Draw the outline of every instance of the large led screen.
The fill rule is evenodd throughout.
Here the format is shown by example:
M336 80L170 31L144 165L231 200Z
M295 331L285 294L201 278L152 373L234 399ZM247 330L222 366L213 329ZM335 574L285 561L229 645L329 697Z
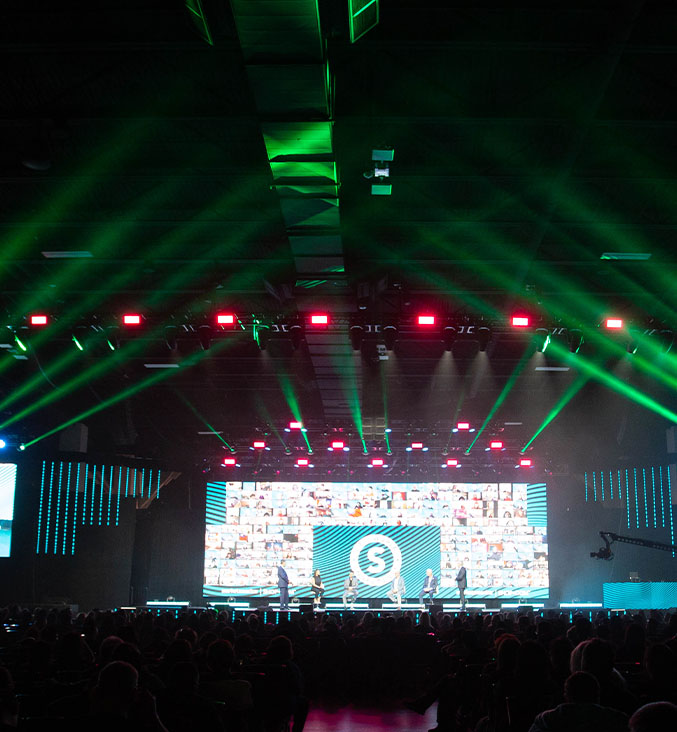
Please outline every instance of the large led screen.
M17 464L0 463L0 557L9 557L11 550L11 542L13 518L15 493L16 476Z
M462 563L468 568L468 597L533 599L549 597L546 494L545 484L507 483L340 483L316 482L216 482L207 485L204 597L243 596L277 597L277 565L284 558L291 583L290 597L308 598L311 573L319 568L328 597L341 598L345 579L352 568L359 581L359 598L385 598L396 570L405 580L406 597L417 597L422 587L426 569L431 568L440 582L439 598L458 598L455 577Z

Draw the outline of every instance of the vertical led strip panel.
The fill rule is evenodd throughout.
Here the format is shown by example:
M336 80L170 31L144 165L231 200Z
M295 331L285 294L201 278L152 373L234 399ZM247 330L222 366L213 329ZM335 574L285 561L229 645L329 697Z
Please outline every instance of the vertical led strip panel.
M11 542L14 507L17 465L10 463L0 463L0 557L9 557L11 552Z
M75 554L77 531L82 526L119 526L120 501L127 498L151 500L158 496L162 481L162 471L155 469L137 469L126 466L102 465L56 461L43 461L38 518L36 554ZM13 504L14 490L14 476L5 478L5 472L0 472L0 508L5 509L5 494L9 495L9 486L5 492L5 484L11 485L11 499ZM3 541L5 537L5 526L9 523L9 534L11 538L11 513L8 520L0 514ZM0 466L0 468L13 468L16 473L16 465ZM7 539L7 550L9 553L9 539Z

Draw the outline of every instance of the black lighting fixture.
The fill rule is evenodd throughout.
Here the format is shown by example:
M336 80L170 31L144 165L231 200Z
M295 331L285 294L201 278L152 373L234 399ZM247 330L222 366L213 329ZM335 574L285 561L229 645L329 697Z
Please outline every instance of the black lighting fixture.
M205 324L203 324L198 327L198 337L201 347L205 351L209 350L211 345L212 331L212 326Z
M388 323L382 327L382 333L384 340L385 347L387 351L393 351L399 332L398 326L392 323Z
M476 332L479 345L479 352L485 352L488 346L492 336L492 332L491 328L485 325L477 326Z
M371 195L392 195L392 186L390 178L390 165L394 158L394 148L385 146L372 150L372 168L364 174L366 178L371 179Z
M174 325L169 325L164 328L165 341L167 346L169 350L173 351L177 349L177 334L178 328Z
M360 351L364 335L365 328L361 321L353 320L349 327L349 333L352 349L356 351Z

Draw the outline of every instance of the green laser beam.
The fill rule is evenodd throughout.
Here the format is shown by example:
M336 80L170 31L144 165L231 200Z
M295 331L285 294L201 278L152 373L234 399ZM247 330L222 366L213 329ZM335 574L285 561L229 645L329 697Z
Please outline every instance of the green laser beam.
M524 453L549 424L559 415L571 400L583 387L589 381L589 377L581 374L565 391L543 420L541 424L532 436L522 448L520 452Z
M522 355L519 362L516 365L502 390L470 445L466 450L464 454L468 455L491 420L503 403L512 389L527 363L533 354L531 348L527 348Z

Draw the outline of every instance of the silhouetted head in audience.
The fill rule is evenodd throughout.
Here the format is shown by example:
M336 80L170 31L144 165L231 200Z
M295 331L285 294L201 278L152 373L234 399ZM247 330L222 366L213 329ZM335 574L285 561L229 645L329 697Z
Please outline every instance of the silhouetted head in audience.
M235 653L232 644L226 640L217 640L210 645L207 651L207 664L210 670L216 673L229 673L233 665L235 657Z
M293 659L293 647L290 639L285 636L281 635L273 638L268 647L268 657L270 661L277 663L285 663Z
M497 666L500 671L511 673L515 670L517 664L520 642L517 637L511 634L503 634L496 640L496 660Z
M587 643L582 650L581 663L581 670L590 673L595 676L599 683L602 684L611 677L613 671L614 657L614 651L613 647L609 642L596 638L594 638Z
M645 705L638 709L631 717L629 721L629 732L666 732L677 729L677 705L667 702L654 702Z
M564 688L564 697L566 702L574 704L599 704L600 694L600 688L597 679L592 675L588 673L579 671L572 674L567 678Z
M138 682L138 672L131 664L121 661L113 661L104 667L100 673L94 696L95 711L102 714L127 717L135 700Z

